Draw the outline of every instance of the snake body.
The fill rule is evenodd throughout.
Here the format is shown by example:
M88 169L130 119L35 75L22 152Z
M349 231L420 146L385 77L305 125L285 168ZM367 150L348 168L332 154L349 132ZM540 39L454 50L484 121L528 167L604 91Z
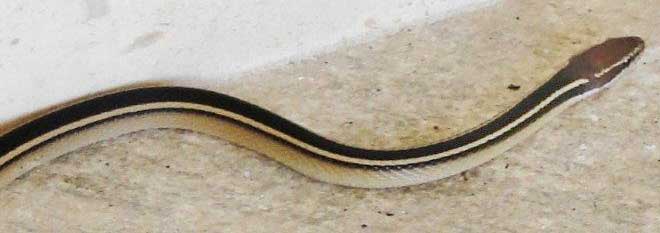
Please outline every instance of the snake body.
M542 124L574 103L602 89L608 84L642 52L645 43L638 37L623 37L610 39L571 58L567 65L545 83L507 111L478 127L446 140L421 147L396 150L376 150L353 147L327 139L284 118L255 105L230 96L206 90L172 86L148 87L123 90L86 99L47 113L3 133L0 137L0 188L34 168L75 149L105 139L145 129L164 128L187 129L215 136L266 155L303 174L318 180L347 186L373 188L394 187L423 183L456 174L486 162L510 148L537 130Z

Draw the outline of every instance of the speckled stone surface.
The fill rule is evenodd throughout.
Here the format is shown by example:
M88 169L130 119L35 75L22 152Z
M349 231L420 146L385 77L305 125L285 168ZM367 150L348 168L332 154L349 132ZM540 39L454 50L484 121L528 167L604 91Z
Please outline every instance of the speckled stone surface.
M538 133L496 159L461 175L422 185L396 189L370 190L340 187L310 180L260 155L208 136L177 130L143 131L83 148L29 173L0 192L0 232L485 232L660 232L660 45L660 4L659 0L621 1L503 1L492 7L461 15L434 24L418 25L370 43L343 47L334 52L277 68L252 72L235 81L214 84L210 87L259 104L328 137L348 144L372 148L399 148L425 144L448 137L489 119L520 99L562 67L570 56L608 37L638 35L647 41L647 49L636 63L623 73L623 78L610 88L574 106L552 121ZM507 89L510 84L521 85L519 91Z

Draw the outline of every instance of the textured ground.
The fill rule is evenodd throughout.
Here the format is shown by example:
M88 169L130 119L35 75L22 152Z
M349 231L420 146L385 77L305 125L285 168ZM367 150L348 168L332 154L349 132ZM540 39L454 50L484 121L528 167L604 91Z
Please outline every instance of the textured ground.
M622 74L623 78L609 89L576 105L551 122L537 134L491 162L460 175L428 184L404 188L379 190L352 189L315 182L255 153L207 136L176 130L146 131L107 141L79 150L33 171L0 192L0 232L485 232L660 232L660 91L660 1L650 0L629 2L588 0L580 2L557 0L553 1L504 1L489 8L457 16L435 24L418 25L370 43L347 47L297 63L254 73L212 87L259 104L331 138L353 145L374 148L395 148L426 144L453 135L488 119L523 97L559 69L571 55L608 37L638 35L647 40L647 49L638 62ZM521 85L518 91L506 89L509 84Z

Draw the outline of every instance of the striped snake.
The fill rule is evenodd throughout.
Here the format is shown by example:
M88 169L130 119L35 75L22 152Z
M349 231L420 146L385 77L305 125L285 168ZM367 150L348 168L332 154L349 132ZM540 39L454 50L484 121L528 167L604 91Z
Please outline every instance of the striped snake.
M16 127L0 132L0 188L10 183L18 177L36 167L75 149L105 139L145 129L162 128L186 129L212 135L263 154L303 174L318 180L347 186L373 188L404 186L432 181L456 174L484 163L507 150L537 130L546 121L578 101L604 88L642 52L645 43L638 37L623 37L610 39L571 58L567 65L546 82L508 110L476 128L442 141L420 147L395 150L376 150L353 147L330 140L260 107L233 97L211 91L184 87L168 86L133 88L87 98L41 115Z

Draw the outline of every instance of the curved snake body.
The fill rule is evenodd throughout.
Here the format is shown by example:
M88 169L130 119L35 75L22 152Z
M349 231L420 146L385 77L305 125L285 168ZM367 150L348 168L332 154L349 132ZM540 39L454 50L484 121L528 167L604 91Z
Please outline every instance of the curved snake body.
M566 66L545 83L507 111L477 128L443 141L421 147L396 150L375 150L352 147L327 139L284 118L257 106L227 95L205 90L182 87L150 87L124 90L84 100L45 114L0 135L0 188L33 168L75 149L101 140L144 129L163 128L187 129L216 136L264 154L310 177L331 183L349 186L375 188L402 186L422 183L453 175L481 164L510 148L535 131L546 121L572 104L602 89L608 84L641 53L644 47L643 41L635 36L610 39L573 57Z

